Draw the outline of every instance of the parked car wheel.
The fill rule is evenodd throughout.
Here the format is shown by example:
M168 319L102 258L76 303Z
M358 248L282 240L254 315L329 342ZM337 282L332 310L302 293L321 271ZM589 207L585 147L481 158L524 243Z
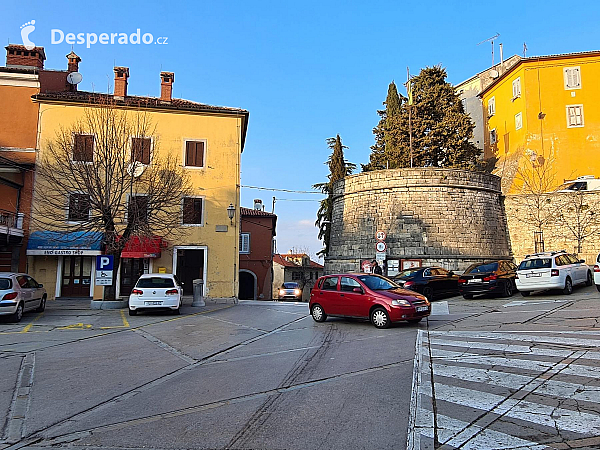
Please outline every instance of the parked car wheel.
M513 281L507 280L504 285L503 292L503 297L512 297L513 293L513 289L512 282Z
M389 327L390 323L389 317L387 311L383 308L380 307L373 309L370 316L371 322L375 327L381 329Z
M316 322L323 322L326 320L327 316L324 311L320 304L316 304L312 306L311 314L313 318Z
M172 310L172 312L175 316L176 315L180 315L180 310L181 304L180 302L177 308L178 309Z
M529 291L522 291L520 292L523 297L525 297L529 296L531 292Z
M22 302L20 303L19 303L16 310L10 317L10 321L16 323L20 322L22 318L24 310L24 306Z
M565 286L563 289L563 294L568 295L572 294L573 290L572 282L570 278L568 276L565 281Z
M39 306L36 310L38 312L42 312L45 310L46 304L46 298L45 294L42 298L41 302Z
M134 316L137 315L138 311L137 310L129 309L129 314L130 316Z
M471 294L463 294L463 298L466 299L473 299L473 295Z
M586 286L591 286L593 283L593 277L591 271L588 271L587 273Z

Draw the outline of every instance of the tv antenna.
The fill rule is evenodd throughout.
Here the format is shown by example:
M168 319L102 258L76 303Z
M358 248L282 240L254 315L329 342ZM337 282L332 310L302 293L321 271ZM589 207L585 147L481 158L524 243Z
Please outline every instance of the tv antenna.
M495 35L489 38L478 43L477 45L480 45L486 42L491 42L492 65L493 68L494 66L494 42L500 35L501 34L497 33Z

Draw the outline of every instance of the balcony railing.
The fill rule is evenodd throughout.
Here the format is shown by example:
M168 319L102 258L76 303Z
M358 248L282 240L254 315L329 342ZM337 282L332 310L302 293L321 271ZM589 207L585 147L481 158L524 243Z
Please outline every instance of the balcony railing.
M0 210L0 233L4 234L8 234L16 236L23 236L23 221L24 213L17 213L4 210Z

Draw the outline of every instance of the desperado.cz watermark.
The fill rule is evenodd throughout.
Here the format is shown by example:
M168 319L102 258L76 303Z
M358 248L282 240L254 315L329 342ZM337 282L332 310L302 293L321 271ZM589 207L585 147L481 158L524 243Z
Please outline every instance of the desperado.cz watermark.
M93 44L111 45L118 44L122 45L129 44L151 44L168 45L168 37L158 37L155 39L152 33L141 33L140 27L134 32L129 34L125 33L102 33L98 34L94 33L65 33L59 29L51 29L51 44L60 44L64 42L71 45L78 44L86 44L86 48L90 48Z

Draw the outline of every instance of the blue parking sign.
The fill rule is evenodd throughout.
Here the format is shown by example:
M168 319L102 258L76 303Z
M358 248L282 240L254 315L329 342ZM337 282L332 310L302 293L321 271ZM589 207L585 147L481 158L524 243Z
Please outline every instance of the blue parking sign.
M113 265L114 259L113 255L97 255L96 258L96 270L99 271L112 271L113 269Z

